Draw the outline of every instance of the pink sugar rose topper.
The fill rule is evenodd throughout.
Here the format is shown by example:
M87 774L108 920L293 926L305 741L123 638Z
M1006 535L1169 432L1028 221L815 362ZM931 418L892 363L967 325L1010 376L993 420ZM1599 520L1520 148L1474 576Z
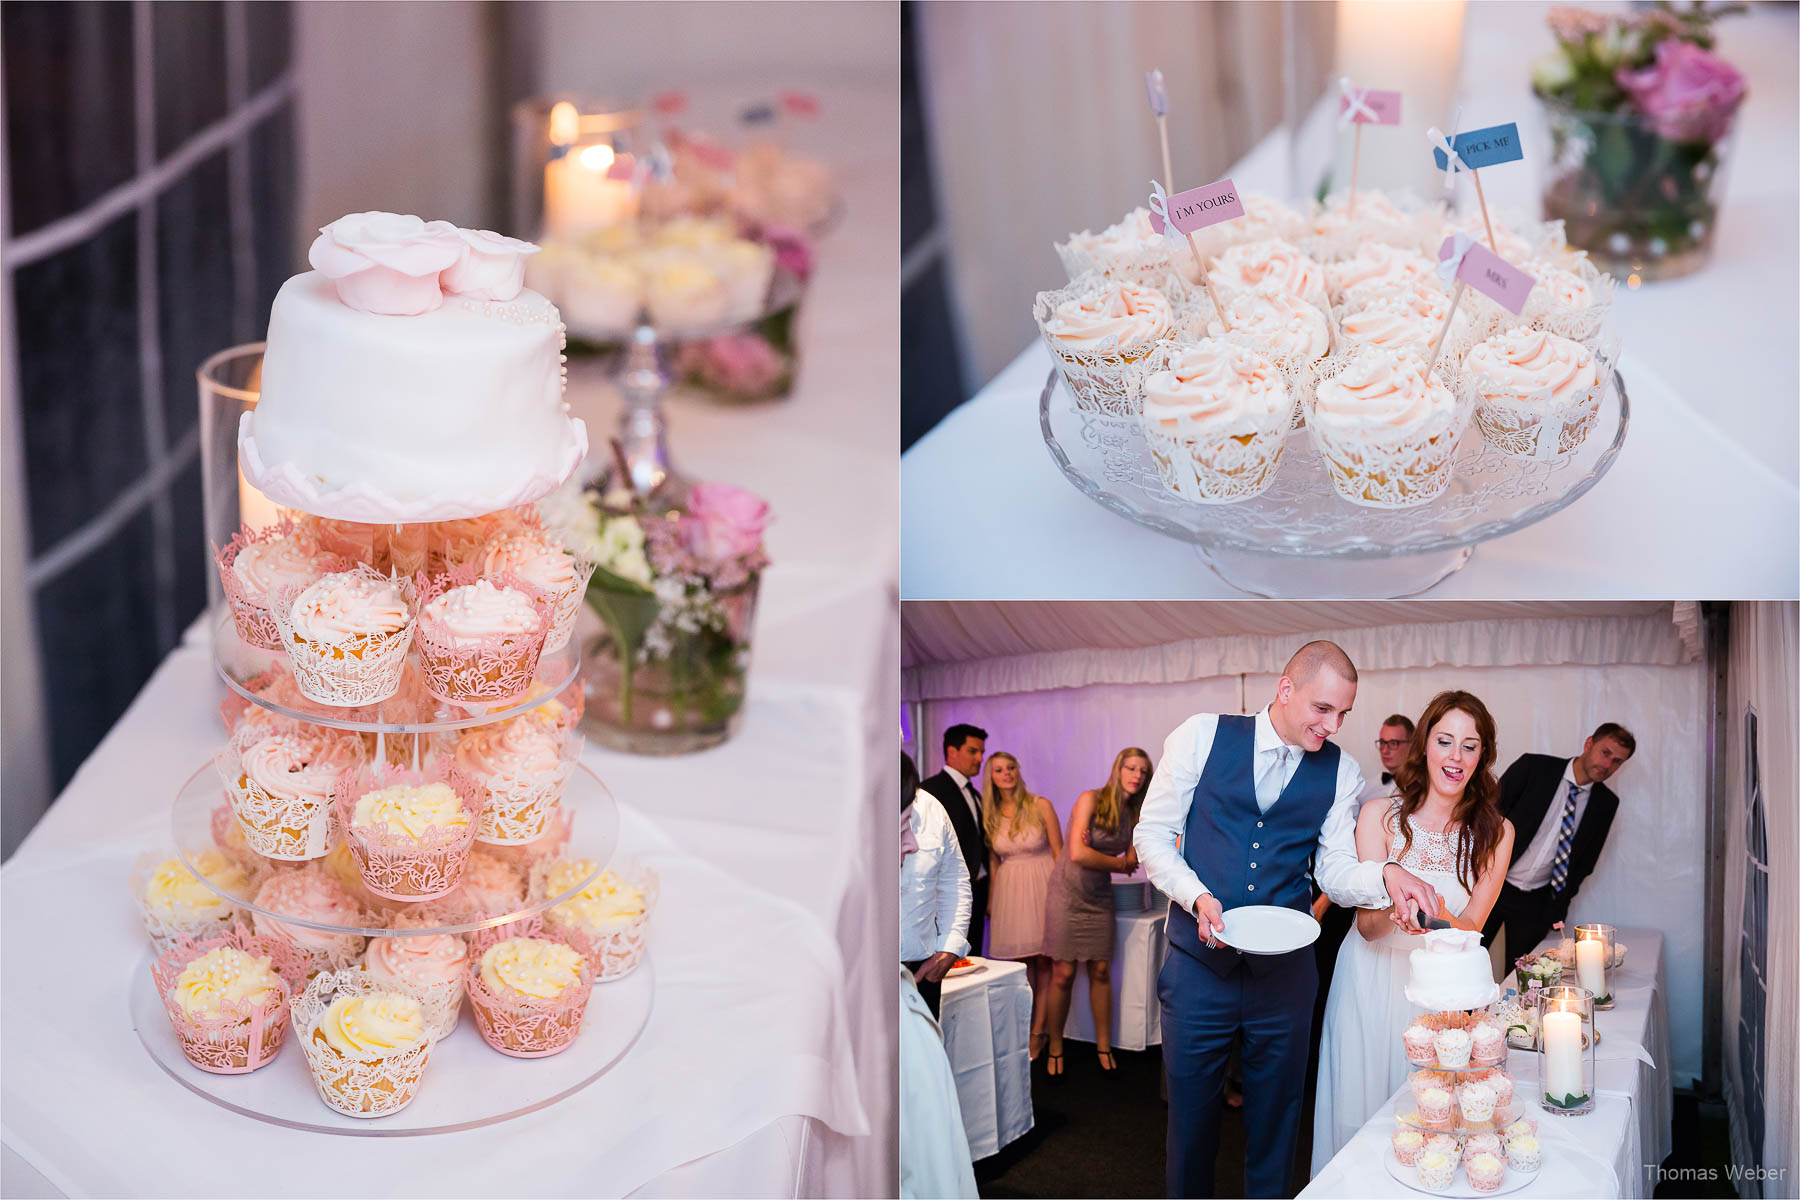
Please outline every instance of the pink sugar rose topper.
M482 301L509 301L517 297L523 287L525 258L540 251L537 245L485 230L456 229L457 234L465 244L465 253L456 263L441 272L440 285L444 292Z
M443 302L439 274L459 262L469 247L455 226L443 221L426 222L417 216L378 212L365 212L348 215L322 228L308 254L310 265L333 281L341 300L348 306L366 312L390 315L419 315L436 309Z
M690 493L687 517L683 522L683 531L693 552L703 560L721 562L754 554L761 548L763 532L769 518L769 507L766 502L748 491L728 485L702 483L694 486Z
M1614 78L1650 120L1657 135L1674 142L1715 142L1725 135L1746 90L1745 78L1729 62L1690 42L1668 39L1656 45L1655 64L1636 73L1620 67Z

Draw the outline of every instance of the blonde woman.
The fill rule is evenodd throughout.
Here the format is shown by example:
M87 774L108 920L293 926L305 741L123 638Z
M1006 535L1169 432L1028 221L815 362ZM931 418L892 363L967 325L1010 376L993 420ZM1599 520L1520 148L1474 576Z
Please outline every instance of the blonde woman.
M1071 1000L1077 961L1086 963L1099 1064L1104 1072L1116 1069L1111 1050L1112 995L1110 985L1110 966L1114 945L1114 908L1110 875L1135 872L1139 861L1131 840L1152 774L1152 760L1145 750L1132 746L1116 755L1106 786L1079 795L1070 818L1066 855L1061 856L1048 898L1044 948L1054 961L1048 1008L1048 1075L1063 1074L1063 1032Z
M1063 846L1056 813L1046 798L1031 794L1024 783L1017 758L1006 752L996 752L989 756L983 794L983 829L989 849L988 935L989 957L1025 961L1033 999L1029 1057L1036 1062L1047 1043L1046 1008L1051 966L1043 950L1046 903L1052 877Z

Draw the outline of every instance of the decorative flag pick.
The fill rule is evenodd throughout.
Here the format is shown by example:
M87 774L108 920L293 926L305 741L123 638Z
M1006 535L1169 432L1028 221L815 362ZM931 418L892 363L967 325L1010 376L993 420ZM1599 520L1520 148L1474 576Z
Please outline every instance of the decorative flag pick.
M1428 379L1439 355L1465 287L1471 285L1515 314L1520 313L1535 282L1533 277L1504 260L1466 234L1459 232L1445 239L1440 248L1437 275L1446 284L1455 283L1450 306L1443 325L1433 344L1425 370Z
M773 123L777 115L775 107L764 100L752 104L743 109L740 115L740 122L746 125L755 125Z
M1150 107L1157 120L1161 145L1165 187L1172 188L1173 183L1167 124L1168 107L1162 72L1158 69L1143 73Z
M810 92L795 90L785 90L780 95L779 100L784 110L789 114L797 117L814 118L819 115L821 105L816 95Z
M1401 119L1401 92L1354 87L1348 77L1341 77L1339 83L1340 88L1339 127L1349 124L1355 127L1348 205L1348 214L1354 216L1360 155L1361 129L1364 124L1398 125Z
M1230 331L1229 319L1212 286L1201 254L1192 236L1197 230L1244 215L1243 204L1232 180L1228 178L1218 182L1168 196L1159 184L1152 180L1152 192L1148 205L1151 211L1150 222L1154 230L1178 248L1180 243L1175 234L1183 235L1192 254L1204 288L1226 330Z
M664 91L653 96L650 101L653 111L662 116L674 116L684 111L687 104L687 97L683 91Z
M1490 248L1498 252L1478 169L1522 159L1523 155L1516 123L1501 125L1460 133L1448 138L1434 126L1428 133L1437 167L1445 172L1445 191L1452 191L1454 175L1460 170L1469 173L1476 189Z

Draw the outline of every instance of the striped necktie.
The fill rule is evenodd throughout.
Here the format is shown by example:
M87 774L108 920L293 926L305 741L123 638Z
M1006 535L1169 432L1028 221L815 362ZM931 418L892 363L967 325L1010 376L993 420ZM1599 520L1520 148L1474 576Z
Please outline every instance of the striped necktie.
M1553 892L1560 894L1566 884L1571 847L1576 823L1576 801L1578 785L1571 779L1564 809L1558 841L1552 865L1551 884Z

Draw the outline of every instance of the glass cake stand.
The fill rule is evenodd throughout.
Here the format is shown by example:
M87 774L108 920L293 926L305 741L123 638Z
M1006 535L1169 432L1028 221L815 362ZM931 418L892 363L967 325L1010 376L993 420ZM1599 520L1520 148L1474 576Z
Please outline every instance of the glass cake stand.
M185 1059L152 979L149 954L135 967L127 998L133 1028L154 1061L178 1083L209 1102L254 1120L309 1132L362 1137L400 1137L454 1132L491 1125L546 1108L589 1086L622 1061L636 1043L652 1014L655 994L654 966L649 952L631 975L594 985L578 1038L563 1052L539 1059L516 1059L497 1052L482 1039L465 1004L456 1030L433 1046L416 1098L397 1113L374 1119L346 1117L322 1103L303 1053L293 1043L293 1032L271 1063L249 1074L219 1075L199 1070Z
M1323 460L1305 428L1291 432L1272 486L1256 497L1233 504L1198 504L1174 496L1159 480L1147 445L1134 420L1080 412L1053 367L1038 399L1040 432L1055 463L1072 485L1101 506L1144 527L1193 546L1205 564L1232 587L1263 597L1313 595L1334 598L1402 597L1424 592L1466 564L1478 545L1528 527L1564 509L1591 490L1610 469L1625 440L1631 414L1625 382L1615 369L1594 427L1574 453L1554 461L1538 462L1507 456L1487 445L1472 425L1459 452L1454 477L1446 492L1426 505L1405 509L1379 509L1352 504L1336 495Z
M385 923L398 914L423 906L423 912L433 912L432 903L377 900L370 913L382 922L351 925L322 922L276 912L255 903L255 882L238 892L223 887L201 873L196 865L196 854L216 846L214 818L223 805L227 819L231 812L222 782L211 763L194 773L178 792L172 808L171 823L177 853L186 867L212 891L251 914L278 919L282 924L328 934L391 937L466 933L519 920L568 899L592 882L611 860L619 842L620 812L609 790L592 771L577 762L565 786L559 808L570 824L567 848L560 856L593 861L595 869L562 891L524 902L515 910L472 917L448 913L436 922L396 929Z

